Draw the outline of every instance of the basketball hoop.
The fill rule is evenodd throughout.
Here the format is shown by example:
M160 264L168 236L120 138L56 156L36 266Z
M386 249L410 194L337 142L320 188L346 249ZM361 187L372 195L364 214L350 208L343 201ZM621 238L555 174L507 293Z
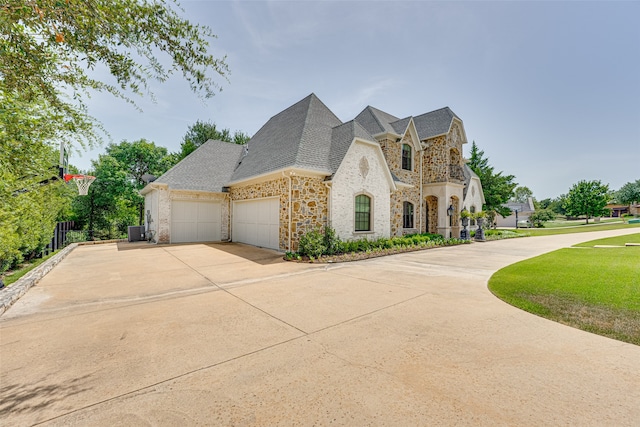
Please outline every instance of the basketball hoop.
M73 179L78 187L79 195L88 195L88 189L91 184L96 178L95 176L75 174L65 174L64 177L65 181L67 182Z

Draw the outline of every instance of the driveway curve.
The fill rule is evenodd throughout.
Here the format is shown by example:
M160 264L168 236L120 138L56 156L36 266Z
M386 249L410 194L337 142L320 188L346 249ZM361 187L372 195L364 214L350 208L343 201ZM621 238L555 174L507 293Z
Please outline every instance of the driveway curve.
M350 263L327 265L285 263L278 253L237 244L203 244L159 246L120 243L78 247L0 318L0 417L6 425L359 425L594 425L637 426L640 419L640 348L558 324L521 311L495 298L487 289L487 281L494 271L512 263L583 241L638 231L636 229L497 241L428 250Z

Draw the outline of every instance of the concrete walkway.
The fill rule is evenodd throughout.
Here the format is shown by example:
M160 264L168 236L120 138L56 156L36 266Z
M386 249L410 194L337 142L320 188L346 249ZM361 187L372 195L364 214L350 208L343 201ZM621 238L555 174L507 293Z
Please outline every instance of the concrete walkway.
M77 248L0 318L0 417L2 425L271 425L390 425L524 425L637 426L640 419L640 347L579 331L520 311L491 296L485 285L492 273L505 265L581 241L634 232L638 230L616 231L518 239L437 249L336 265L282 263L280 254L236 244L164 246L113 244Z

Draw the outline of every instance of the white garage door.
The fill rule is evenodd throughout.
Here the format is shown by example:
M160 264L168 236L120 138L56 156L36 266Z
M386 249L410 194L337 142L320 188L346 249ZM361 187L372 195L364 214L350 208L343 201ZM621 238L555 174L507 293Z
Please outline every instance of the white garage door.
M221 225L221 207L220 202L186 201L173 201L171 215L171 242L176 243L197 242L220 241Z
M234 202L233 207L232 241L240 242L262 247L275 249L279 249L279 197L247 201L240 201Z

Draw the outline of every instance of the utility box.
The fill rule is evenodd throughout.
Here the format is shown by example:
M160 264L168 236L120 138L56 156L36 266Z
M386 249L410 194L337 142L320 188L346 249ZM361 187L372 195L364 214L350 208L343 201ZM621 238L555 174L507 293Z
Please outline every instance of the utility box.
M142 226L129 226L128 229L128 242L144 241L145 239L145 227L144 225Z

